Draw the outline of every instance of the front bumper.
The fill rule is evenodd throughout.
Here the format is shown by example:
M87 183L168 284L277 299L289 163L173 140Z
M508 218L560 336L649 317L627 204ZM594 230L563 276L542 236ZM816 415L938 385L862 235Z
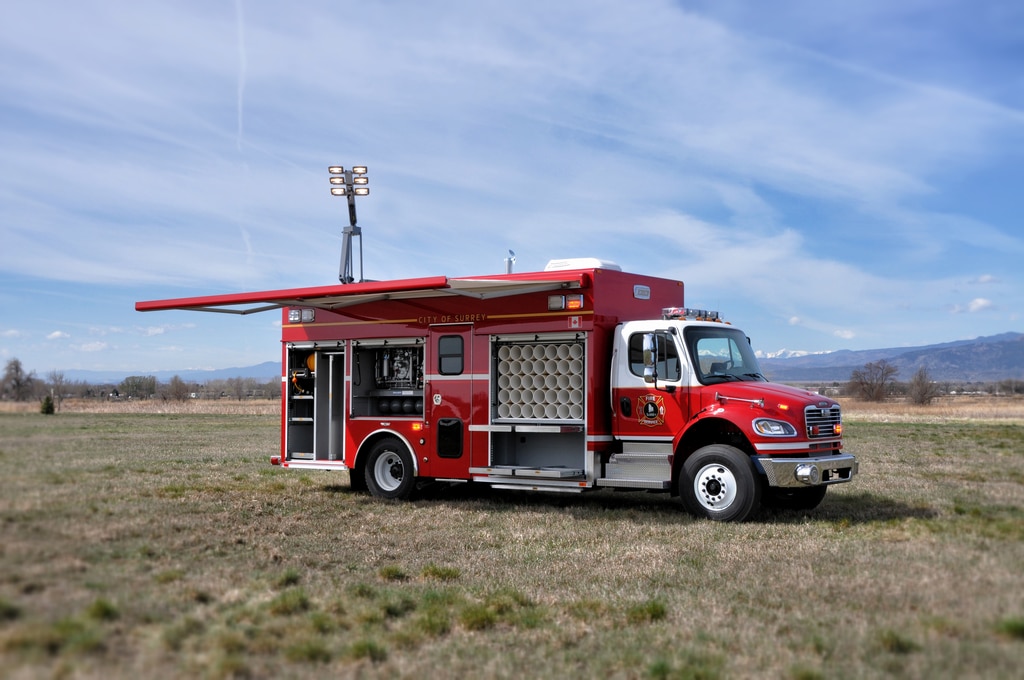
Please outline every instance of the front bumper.
M780 487L797 487L816 486L849 482L858 472L858 463L855 457L849 453L829 456L792 458L788 457L771 457L753 456L752 458L759 471L766 475L769 486Z

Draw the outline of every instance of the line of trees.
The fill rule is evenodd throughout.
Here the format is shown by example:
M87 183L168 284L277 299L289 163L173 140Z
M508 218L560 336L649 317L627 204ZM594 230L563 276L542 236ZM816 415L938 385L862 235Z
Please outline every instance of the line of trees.
M158 381L155 376L130 376L118 383L95 384L82 381L68 381L62 371L51 371L43 378L39 378L34 371L26 371L19 359L14 358L6 361L0 392L0 399L14 401L41 401L48 397L52 400L55 409L59 410L61 402L67 398L112 400L133 399L157 399L181 401L192 399L278 399L281 394L280 378L263 381L240 377L199 382L187 381L175 375L167 382Z
M895 380L900 370L885 360L867 363L862 369L854 370L846 387L846 394L868 401L880 402L895 397L901 397L914 404L927 405L942 395L962 393L978 393L1012 395L1017 394L1024 394L1024 381L1009 379L994 383L974 384L965 385L933 380L925 367L919 367L907 383Z

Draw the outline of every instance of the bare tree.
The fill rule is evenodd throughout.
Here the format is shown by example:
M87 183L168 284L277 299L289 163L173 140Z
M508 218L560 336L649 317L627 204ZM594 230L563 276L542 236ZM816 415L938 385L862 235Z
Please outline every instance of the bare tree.
M226 379L227 391L240 401L245 398L247 389L246 380L240 377Z
M54 402L55 410L59 412L64 397L66 392L67 386L63 372L54 369L47 374L47 380L51 389L51 396Z
M884 401L889 392L898 369L883 359L876 362L871 362L865 365L863 369L854 370L851 374L849 383L851 393L867 401Z
M931 378L926 368L922 366L915 373L911 379L907 389L907 396L908 400L915 404L924 405L930 404L940 393L940 388Z
M25 401L31 396L35 381L35 372L25 373L21 363L17 358L12 358L6 363L2 386L2 393L5 398L9 397L17 401Z
M176 401L186 401L189 397L189 385L177 375L175 375L170 379L168 388L169 396Z

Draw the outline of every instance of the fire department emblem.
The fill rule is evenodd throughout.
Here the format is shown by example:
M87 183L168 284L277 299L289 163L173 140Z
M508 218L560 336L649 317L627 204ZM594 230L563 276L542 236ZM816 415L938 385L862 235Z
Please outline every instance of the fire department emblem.
M637 411L639 416L637 421L642 425L653 427L664 425L665 417L664 397L660 395L645 395L638 398Z

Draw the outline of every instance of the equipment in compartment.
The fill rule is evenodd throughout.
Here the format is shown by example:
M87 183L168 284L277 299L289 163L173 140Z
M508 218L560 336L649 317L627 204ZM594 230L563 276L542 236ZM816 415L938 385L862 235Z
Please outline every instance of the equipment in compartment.
M375 375L377 387L381 389L423 389L422 351L418 348L414 349L410 348L392 347L377 350L375 358Z
M499 343L495 346L495 418L501 420L581 421L584 415L584 391L585 379L583 342Z
M424 372L424 351L422 340L411 344L394 344L390 341L363 341L355 344L352 384L354 416L422 416L424 411L423 398Z

